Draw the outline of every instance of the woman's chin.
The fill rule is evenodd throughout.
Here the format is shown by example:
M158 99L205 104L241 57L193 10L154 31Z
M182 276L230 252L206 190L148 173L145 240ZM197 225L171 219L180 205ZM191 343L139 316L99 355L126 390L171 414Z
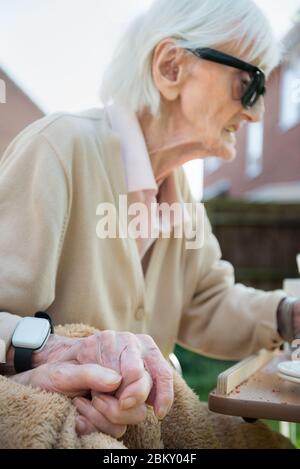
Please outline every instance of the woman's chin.
M226 145L226 151L224 152L223 159L229 162L235 160L237 153L236 146L234 145Z
M233 161L236 157L237 153L235 136L234 135L234 139L227 139L222 138L222 139L217 146L217 147L213 153L210 153L228 162Z
M225 131L222 133L222 137L223 145L224 149L222 157L227 161L231 161L235 159L236 157L237 152L236 147L237 142L236 135L234 132L229 132Z

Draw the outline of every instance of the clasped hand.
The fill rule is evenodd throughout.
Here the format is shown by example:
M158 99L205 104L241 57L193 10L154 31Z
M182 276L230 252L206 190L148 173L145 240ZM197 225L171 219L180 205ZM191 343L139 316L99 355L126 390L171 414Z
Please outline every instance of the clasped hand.
M125 332L104 331L85 338L73 339L54 335L50 337L46 347L40 352L33 355L33 369L12 377L15 381L50 391L64 394L72 398L78 412L76 419L76 430L79 435L88 434L98 430L117 438L121 437L125 432L128 425L140 423L145 419L148 405L153 406L155 414L159 419L163 419L169 411L173 402L173 374L170 366L151 337L146 335L136 335Z

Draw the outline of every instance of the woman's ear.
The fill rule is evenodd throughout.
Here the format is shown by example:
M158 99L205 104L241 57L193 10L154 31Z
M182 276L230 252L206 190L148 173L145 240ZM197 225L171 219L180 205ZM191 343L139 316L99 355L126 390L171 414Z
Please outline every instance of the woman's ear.
M159 43L155 49L153 58L152 67L153 78L156 86L165 99L171 101L175 101L180 94L181 87L183 80L183 53L182 49L174 48L174 42L170 39L165 39Z

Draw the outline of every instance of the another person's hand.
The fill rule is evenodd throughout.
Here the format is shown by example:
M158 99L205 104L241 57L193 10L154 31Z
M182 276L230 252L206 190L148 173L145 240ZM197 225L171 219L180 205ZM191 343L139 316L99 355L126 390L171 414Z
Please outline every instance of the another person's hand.
M104 331L96 334L85 339L78 352L77 359L79 363L97 363L102 366L116 371L123 377L122 382L115 396L119 401L119 407L120 411L124 411L136 408L146 402L148 404L154 407L155 414L159 419L163 419L169 411L173 403L173 373L171 367L164 358L159 349L152 338L146 335L109 331Z
M122 382L116 396L120 401L120 410L127 410L145 402L154 407L154 411L158 418L163 419L170 409L173 402L173 373L170 366L163 356L158 347L150 336L141 334L136 335L128 332L102 331L86 338L72 339L64 337L54 336L49 341L46 348L34 357L34 365L38 366L42 363L50 363L59 361L83 364L90 363L95 363L118 372L123 377ZM151 379L151 386L149 391L149 374Z
M96 431L100 431L110 435L116 438L120 438L125 432L128 425L135 425L144 421L147 414L147 407L144 402L136 403L135 407L133 407L127 410L122 410L120 404L120 400L114 396L109 395L97 392L92 392L92 401L91 401L82 397L74 399L74 403L80 415L76 419L76 430L79 435L89 434ZM149 376L148 394L151 388L150 384L151 380Z
M82 365L66 363L48 363L40 366L34 369L12 376L11 379L23 385L27 385L52 392L57 392L71 397L88 395L93 388L95 393L99 393L103 396L107 393L112 393L119 387L122 378L119 374L112 370L107 369L95 364L86 364ZM90 421L83 422L83 417L76 417L76 430L79 435L90 433L94 431L101 431L117 438L123 435L126 430L126 425L108 421L104 417L100 420L98 415L96 426L92 426L93 414L91 413ZM141 408L136 410L128 415L124 416L123 421L126 416L126 422L135 422L144 420L145 411ZM89 403L90 401L81 397L84 402ZM112 409L112 421L114 418L114 409Z
M73 400L80 415L77 419L77 433L86 434L106 428L105 432L115 437L120 437L125 433L127 425L138 424L146 418L147 409L145 403L152 405L158 418L162 419L169 411L173 402L173 372L154 342L149 336L126 333L118 333L111 331L105 331L90 337L90 343L86 342L85 349L81 349L78 359L82 363L95 360L102 365L118 371L123 377L122 384L113 397L94 392L92 402L84 398ZM93 355L96 349L98 356Z
M67 363L62 363L57 362L42 365L34 369L11 376L11 379L23 385L27 385L47 391L60 393L73 398L77 396L89 395L91 389L103 393L111 393L117 390L120 385L122 378L117 372L107 369L96 364L88 364L82 365Z
M119 411L131 409L135 410L145 402L153 406L157 416L161 419L168 413L173 401L173 372L151 337L144 335L138 335L109 331L103 331L87 338L74 339L58 336L51 336L45 348L40 352L33 355L33 366L38 367L46 363L50 364L60 362L67 364L98 364L103 367L115 370L122 376L122 383L115 396L119 401ZM12 368L13 358L13 347L8 351L8 368ZM98 388L90 388L95 392ZM128 422L132 421L130 417Z

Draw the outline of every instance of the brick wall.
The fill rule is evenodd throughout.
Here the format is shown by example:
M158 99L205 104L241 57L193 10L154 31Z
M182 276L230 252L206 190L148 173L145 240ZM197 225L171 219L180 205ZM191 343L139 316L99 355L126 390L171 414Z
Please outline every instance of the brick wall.
M44 114L31 100L7 75L4 71L0 69L0 79L5 81L6 87L6 103L0 103L0 157L7 146L16 135L28 125L34 121L44 116Z

